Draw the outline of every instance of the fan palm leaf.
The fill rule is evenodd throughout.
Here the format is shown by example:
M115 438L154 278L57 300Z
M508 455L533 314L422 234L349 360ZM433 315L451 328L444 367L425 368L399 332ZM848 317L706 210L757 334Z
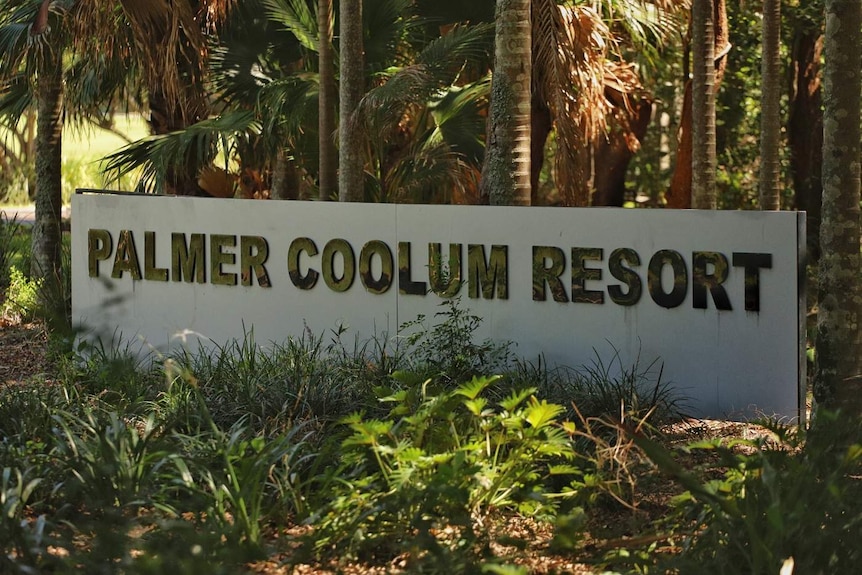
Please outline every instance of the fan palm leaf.
M73 21L73 50L79 54L103 54L106 61L126 63L126 69L139 74L151 97L157 94L159 99L166 104L168 113L179 115L183 122L189 123L206 114L205 98L202 93L206 72L205 65L209 47L207 33L225 19L233 2L229 0L204 0L197 2L173 2L169 0L120 0L116 2L106 2L102 0L78 0L75 4L75 17Z
M455 86L466 63L475 58L488 59L493 40L493 26L484 25L455 27L448 33L428 43L409 65L390 68L378 75L379 85L369 91L361 101L355 117L363 124L362 129L369 135L375 175L375 195L389 201L403 201L410 199L428 201L433 197L453 196L441 190L459 189L456 195L464 196L472 181L481 156L480 138L484 131L484 120L479 115L478 98L487 96L488 82L480 81L467 91ZM447 137L457 135L465 143L461 146L447 141ZM465 179L465 190L455 181L460 177ZM468 125L473 130L469 137L463 134ZM410 174L417 179L414 183L409 181ZM457 127L459 120L470 118ZM427 191L436 188L437 193Z
M149 191L162 192L161 183L167 173L174 169L190 165L205 166L210 165L219 156L229 158L233 156L238 140L260 133L261 128L252 111L229 112L215 118L199 122L183 130L161 135L153 135L128 145L104 158L103 171L108 175L118 179L141 167L140 187Z

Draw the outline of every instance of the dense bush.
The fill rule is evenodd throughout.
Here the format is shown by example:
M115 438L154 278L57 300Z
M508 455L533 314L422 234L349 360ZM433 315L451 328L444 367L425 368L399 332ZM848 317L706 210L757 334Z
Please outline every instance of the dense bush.
M568 535L583 529L583 512L601 491L621 499L619 445L591 432L589 415L577 423L568 420L566 401L549 401L541 389L548 376L540 366L527 369L512 362L506 345L472 341L479 321L451 301L434 327L413 321L407 344L390 349L385 338L349 345L345 333L333 333L329 341L308 335L262 349L249 332L241 342L212 350L187 351L168 357L138 358L133 348L105 348L79 343L77 351L58 359L61 382L0 388L0 466L3 470L2 572L91 570L111 563L121 572L222 571L280 550L286 562L354 559L373 562L401 561L424 571L502 569L507 559L493 554L491 524L511 515L564 526ZM275 534L305 524L296 538ZM608 465L611 450L618 464Z
M681 400L662 379L660 363L623 365L617 353L575 370L517 361L506 344L473 341L480 320L450 300L430 327L420 318L405 325L394 346L386 337L351 344L343 331L326 338L306 334L263 349L249 332L241 341L222 347L141 358L132 347L108 349L83 343L56 359L59 381L0 386L0 572L234 573L247 570L246 564L277 555L284 564L310 563L340 569L348 561L420 572L525 572L512 562L526 551L572 558L584 556L583 540L592 518L634 506L657 477L640 456L642 452L685 490L675 500L675 512L645 529L655 532L609 554L588 552L597 563L640 572L775 573L783 567L799 573L851 572L860 561L862 446L859 426L819 412L811 432L768 422L769 440L699 441L674 452L665 447L659 426L678 417ZM544 525L545 548L537 549L533 531L505 532L511 520ZM658 541L673 553L657 553Z

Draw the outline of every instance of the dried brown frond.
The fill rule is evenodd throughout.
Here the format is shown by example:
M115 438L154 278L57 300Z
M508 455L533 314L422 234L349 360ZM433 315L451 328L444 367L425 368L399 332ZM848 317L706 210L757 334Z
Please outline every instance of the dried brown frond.
M657 7L660 10L668 14L673 14L690 10L691 6L691 0L650 0L650 3Z
M533 0L533 42L534 94L548 106L554 119L557 132L557 184L565 205L587 205L589 198L588 176L589 144L597 134L604 130L607 107L603 94L605 60L611 34L598 13L586 6L560 6L553 0Z
M177 112L191 117L183 118L190 124L200 112L199 95L204 79L208 46L206 35L228 16L233 0L209 0L201 2L176 2L169 0L122 0L118 3L95 0L83 0L75 4L74 33L74 48L81 54L100 54L107 58L119 58L139 68L142 81L150 94L157 93ZM195 110L195 114L182 113L187 110Z

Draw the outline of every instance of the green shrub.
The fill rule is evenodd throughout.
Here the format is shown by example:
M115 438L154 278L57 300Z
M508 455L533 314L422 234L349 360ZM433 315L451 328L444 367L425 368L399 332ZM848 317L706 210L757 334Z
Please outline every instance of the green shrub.
M795 573L848 573L857 571L862 557L862 485L859 478L862 467L862 427L859 420L842 419L831 413L821 412L816 415L815 426L809 432L771 422L764 423L773 436L767 440L706 441L688 445L685 450L715 452L719 462L713 471L724 470L717 478L704 480L678 463L671 454L656 443L641 438L637 441L662 470L673 475L688 490L676 500L679 510L673 529L687 536L681 554L667 561L667 567L681 572L775 574L787 563Z
M22 473L20 469L7 467L0 470L0 540L3 550L0 554L0 573L39 572L53 563L47 553L47 537L45 516L40 516L32 520L26 517L27 506L31 504L34 492L42 481L40 477L30 478L27 472Z
M399 327L399 335L406 341L405 358L409 358L410 370L453 387L475 376L500 373L509 369L512 360L509 342L496 342L488 340L478 343L474 341L475 333L482 323L482 318L471 314L461 306L459 298L451 298L439 303L443 310L434 315L441 320L428 327L425 322L426 318L423 314Z
M214 421L220 428L227 428L243 418L249 427L257 432L274 433L293 427L295 422L314 420L335 420L355 409L357 402L366 401L370 390L387 376L390 368L383 345L374 345L376 354L367 352L368 345L349 351L337 340L327 347L321 338L305 334L298 338L289 338L281 344L270 344L265 350L256 344L253 332L247 332L241 340L211 349L200 348L194 352L185 351L168 358L175 369L184 374L187 382L193 380L200 392ZM172 389L180 393L186 384L180 383ZM167 400L179 396L163 396Z
M10 220L8 216L4 211L0 211L0 292L9 287L11 269L15 259L19 256L20 245L17 245L16 239L19 234L20 225L17 220L17 215Z
M541 519L555 517L562 499L572 506L584 485L584 472L577 464L578 456L573 449L574 424L558 419L564 407L538 400L531 389L514 392L494 406L485 396L498 378L477 378L439 395L422 394L416 407L406 389L381 400L393 405L388 419L367 419L358 413L343 420L351 434L341 443L342 466L335 471L340 479L314 524L316 549L364 558L387 559L406 552L414 568L429 563L439 570L451 568L461 572L480 558L481 549L489 543L486 522L490 514L508 510ZM549 491L549 479L554 476L567 478L565 489Z
M301 427L296 427L286 434L274 437L251 434L241 421L225 432L217 429L192 436L175 434L172 438L183 447L184 458L172 461L183 478L183 486L197 497L197 510L218 526L218 530L228 541L253 553L262 549L263 528L268 520L283 522L300 511L306 496L296 476L297 470L310 455Z
M107 411L97 408L85 408L82 416L62 412L55 415L56 427L55 456L59 458L67 479L62 486L63 494L69 503L84 502L88 507L103 508L160 504L160 490L169 487L171 476L162 475L166 460L170 459L173 449L157 425L153 416L142 419L123 417L115 411Z
M10 282L6 294L6 298L0 306L0 315L26 321L34 318L39 310L40 301L39 296L41 288L41 282L37 280L31 280L22 272L17 267L13 267L10 271Z

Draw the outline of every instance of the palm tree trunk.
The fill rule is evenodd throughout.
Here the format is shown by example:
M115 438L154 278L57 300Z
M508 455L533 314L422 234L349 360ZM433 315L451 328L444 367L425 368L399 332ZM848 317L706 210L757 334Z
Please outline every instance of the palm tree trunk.
M286 149L280 149L276 154L275 162L272 170L271 189L271 198L277 200L293 200L300 199L300 178L293 159L289 158Z
M35 171L36 188L35 207L35 221L33 225L30 269L31 277L42 280L44 289L42 293L46 304L59 304L61 280L61 227L62 187L61 173L62 167L62 63L58 55L46 54L46 60L41 64L37 82L37 102L38 110L36 136Z
M647 96L627 101L624 95L606 87L605 93L614 105L611 119L613 123L606 136L599 136L594 147L594 164L602 169L596 169L593 182L594 190L592 200L592 206L624 206L626 189L625 181L628 165L636 153L630 141L634 138L638 143L643 140L649 128L653 106L652 102Z
M336 91L334 73L334 56L332 42L332 25L333 17L332 0L318 0L319 60L319 121L318 125L319 133L319 199L324 200L332 199L337 187L337 152L333 138L336 127L335 116Z
M860 157L862 151L860 124L860 101L862 95L862 4L857 0L826 0L826 24L824 42L825 66L823 92L824 109L823 188L821 237L821 255L819 267L819 300L814 395L818 402L831 407L842 407L845 412L858 417L862 412L862 292L860 257Z
M822 195L821 174L823 139L823 128L821 86L821 66L823 39L820 27L800 28L795 31L791 57L792 80L793 88L789 104L789 116L787 134L796 204L798 210L807 212L806 224L809 261L816 262L819 258L820 250L819 245Z
M715 37L713 13L713 0L692 0L692 58L693 62L692 91L692 207L699 209L713 209L717 208L715 179L716 165L715 93Z
M496 0L496 27L495 60L489 116L488 138L483 169L480 195L489 198L491 205L531 205L531 181L530 177L531 149L530 143L531 121L531 35L530 0Z
M760 193L760 207L764 210L780 210L780 157L779 153L781 125L780 116L781 79L780 74L780 10L781 0L763 0L763 42L761 68L762 84L761 107L761 157L759 187Z
M686 80L684 96L675 167L670 186L665 195L667 208L692 208L693 192L693 152L692 147L694 126L703 119L693 116L692 107L692 80ZM714 64L715 68L713 92L717 92L727 65L727 55L730 50L726 0L713 0L713 9ZM694 37L694 5L692 11L692 37Z
M340 201L364 201L364 165L362 145L363 141L361 133L352 117L364 93L364 76L362 0L341 0L339 22L340 37L339 136L339 169L338 184Z

